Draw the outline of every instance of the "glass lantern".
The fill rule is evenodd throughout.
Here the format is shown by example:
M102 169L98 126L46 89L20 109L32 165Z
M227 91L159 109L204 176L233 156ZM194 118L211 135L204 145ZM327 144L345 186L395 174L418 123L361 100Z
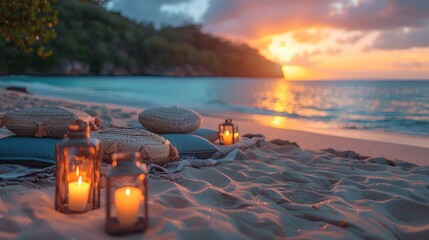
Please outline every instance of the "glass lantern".
M100 147L99 140L90 138L90 131L89 126L85 125L70 125L68 128L67 137L56 144L56 181L55 204L55 209L60 212L65 213L80 213L95 209L100 208L100 166L101 162L100 155Z
M229 145L233 144L237 142L239 137L238 127L236 124L232 123L232 119L225 119L225 122L221 124L219 124L219 141L220 145Z
M148 226L148 212L147 169L147 165L136 160L140 157L138 153L121 153L112 155L112 165L107 173L106 200L106 232L112 235L121 235L125 234L145 231Z

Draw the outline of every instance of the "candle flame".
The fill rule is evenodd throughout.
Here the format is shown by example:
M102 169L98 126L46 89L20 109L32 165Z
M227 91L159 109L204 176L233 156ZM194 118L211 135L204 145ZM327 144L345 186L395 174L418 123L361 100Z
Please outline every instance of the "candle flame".
M125 192L126 196L130 196L130 190L128 187Z
M80 176L79 175L79 167L77 167L76 170L76 177Z
M225 133L226 136L229 136L230 134L231 133L227 130Z
M78 186L81 186L82 182L82 178L80 175L78 181Z

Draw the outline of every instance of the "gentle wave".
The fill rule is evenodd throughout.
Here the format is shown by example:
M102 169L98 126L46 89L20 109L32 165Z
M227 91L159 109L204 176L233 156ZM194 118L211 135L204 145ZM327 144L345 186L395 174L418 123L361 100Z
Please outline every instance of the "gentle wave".
M9 86L25 86L34 94L87 101L112 103L144 108L154 106L170 106L179 105L193 108L199 111L216 115L221 112L234 112L246 114L284 117L298 120L320 122L337 128L395 132L419 135L429 136L429 82L425 81L373 81L334 82L330 81L308 82L290 82L278 79L214 78L166 78L144 77L41 77L12 76L0 78L0 89Z

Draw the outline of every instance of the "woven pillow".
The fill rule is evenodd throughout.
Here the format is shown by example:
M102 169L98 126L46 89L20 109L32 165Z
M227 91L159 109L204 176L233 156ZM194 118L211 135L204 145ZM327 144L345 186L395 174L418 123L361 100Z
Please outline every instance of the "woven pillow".
M68 125L75 124L85 123L90 126L91 130L98 130L101 125L101 121L82 111L59 106L35 106L37 107L26 108L8 112L3 115L3 123L6 127L9 130L15 134L21 136L47 137L62 138L66 135Z
M168 140L156 134L140 129L130 129L126 128L122 129L112 128L104 129L98 132L92 133L92 137L100 140L101 144L101 154L104 161L111 162L112 153L129 152L139 152L141 156L141 161L148 163L155 163L161 165L165 164L173 160L178 158L178 151Z
M175 106L177 107L163 107L149 108L144 110L139 116L139 121L142 125L144 127L150 131L156 133L188 133L193 131L199 128L202 122L202 118L198 113L190 109L182 108Z

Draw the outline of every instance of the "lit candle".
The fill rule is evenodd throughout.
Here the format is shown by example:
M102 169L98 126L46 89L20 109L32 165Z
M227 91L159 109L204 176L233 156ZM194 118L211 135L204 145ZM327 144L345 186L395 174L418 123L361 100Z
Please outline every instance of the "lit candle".
M83 177L79 176L78 182L72 182L68 184L69 190L69 195L68 206L70 210L78 212L82 212L85 211L87 206L89 194L89 183L85 182L82 182L82 178Z
M119 221L120 226L124 228L128 228L134 226L138 218L140 203L144 198L140 189L133 187L124 187L115 191L114 195L116 211L116 214Z
M229 145L233 144L233 136L228 130L224 132L223 137L223 141L224 145Z

